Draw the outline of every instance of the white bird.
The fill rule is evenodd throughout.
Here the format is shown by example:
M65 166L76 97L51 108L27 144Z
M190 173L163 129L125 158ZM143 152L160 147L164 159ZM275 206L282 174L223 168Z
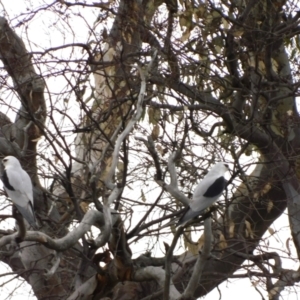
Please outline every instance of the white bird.
M5 168L3 173L1 177L5 190L12 201L22 215L32 228L36 229L38 228L35 217L33 207L33 192L31 179L26 171L22 169L22 167L18 159L12 156L6 156L2 161Z
M203 179L198 185L195 190L191 201L185 212L178 222L176 226L184 226L187 222L204 213L205 210L209 207L215 202L216 202L223 192L226 186L227 181L224 176L228 170L228 166L225 162L220 162L213 166Z

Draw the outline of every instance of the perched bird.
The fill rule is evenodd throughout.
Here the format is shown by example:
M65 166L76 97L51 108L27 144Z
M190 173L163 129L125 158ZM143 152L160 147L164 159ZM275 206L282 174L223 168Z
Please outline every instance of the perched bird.
M32 183L30 178L26 171L22 169L22 167L18 159L12 156L6 156L2 161L5 168L3 173L1 177L5 190L12 201L22 215L32 228L36 229L38 228L35 217L33 207L33 196Z
M223 162L220 162L213 166L203 179L198 185L195 190L191 201L185 212L182 217L178 220L177 226L184 226L187 222L200 215L204 213L204 210L211 206L220 197L226 186L226 180L224 176L228 169L228 165Z

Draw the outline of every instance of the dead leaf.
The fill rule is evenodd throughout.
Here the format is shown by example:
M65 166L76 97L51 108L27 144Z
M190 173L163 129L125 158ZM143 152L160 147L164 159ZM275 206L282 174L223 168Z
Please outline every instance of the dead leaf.
M272 186L271 183L268 182L263 188L261 192L261 195L263 195L269 192Z
M193 243L192 239L191 238L191 232L190 227L188 227L184 235L184 244L186 249L194 255L196 255L198 254L199 244Z
M256 202L258 201L259 197L259 193L257 192L256 191L253 195L253 201Z
M246 230L245 228L245 233L246 237L251 237L249 238L254 239L254 234L252 230L250 222L246 220L245 222Z
M170 245L165 242L163 242L164 247L165 249L165 253L167 253L170 247Z
M224 235L222 234L224 233L220 233L219 238L218 248L221 250L225 249L225 247L226 249L228 245Z
M205 239L204 234L202 234L198 241L198 251L201 250L204 244Z
M89 209L89 203L88 202L84 202L84 201L80 203L80 206L83 212L86 213Z
M157 140L157 139L159 136L160 132L160 128L158 124L154 125L151 135L151 136L153 140L153 141Z
M270 212L274 206L274 203L270 200L269 199L267 206L267 212L270 213Z
M289 238L287 238L286 242L286 246L288 253L289 256L291 256L290 242L289 244L290 240L290 236Z
M161 147L162 146L158 144L157 146L156 144L156 148L157 150L160 154L162 157L164 154L164 149Z
M232 35L235 37L239 37L243 35L244 34L244 30L242 29L238 29L233 31L232 30Z
M148 112L149 122L151 124L156 125L160 119L161 115L161 110L156 108L150 107L147 112Z
M258 280L256 281L251 281L252 284L255 288L258 284L259 286L260 281Z
M144 193L142 189L141 192L141 200L144 202L146 202L146 198Z
M231 238L235 237L234 236L235 222L234 224L233 220L230 219L229 222L229 237Z

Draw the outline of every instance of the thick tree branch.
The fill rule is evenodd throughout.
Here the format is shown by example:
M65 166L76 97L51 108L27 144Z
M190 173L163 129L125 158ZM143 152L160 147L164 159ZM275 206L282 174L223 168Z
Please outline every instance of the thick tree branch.
M162 289L164 288L165 284L165 271L160 267L155 267L149 266L138 270L134 272L132 280L137 281L144 281L155 280ZM170 285L170 287L169 300L174 300L178 299L179 296L180 298L180 294L177 290L174 285Z
M188 299L192 297L202 277L202 276L206 261L207 261L210 255L212 246L212 229L211 225L212 221L210 217L209 217L205 219L204 224L204 245L203 250L199 253L193 272L188 284L183 294L182 299Z
M58 251L65 251L75 245L78 241L85 234L90 230L92 225L99 224L102 228L104 225L104 217L102 213L98 211L93 210L89 210L84 216L82 220L79 225L66 235L64 238L54 239L42 232L27 231L24 241L28 241L40 243L46 247ZM18 232L7 236L3 236L0 240L0 248L5 246L12 242L18 236ZM104 240L101 233L94 241L95 246L98 247L104 246ZM112 214L112 225L116 222L118 218L118 214Z
M112 181L114 176L117 164L122 143L131 131L136 122L140 119L143 111L143 105L146 89L146 82L157 54L156 49L150 61L145 70L139 67L138 67L141 79L141 86L139 95L138 100L136 106L136 111L124 130L117 139L114 150L113 154L112 163L107 177L106 182L107 187L113 189L114 185Z
M190 205L189 204L189 199L180 192L178 188L177 177L176 173L175 162L177 158L178 152L176 151L170 155L168 162L168 167L170 174L171 179L171 183L170 184L166 184L165 182L158 180L156 181L161 187L167 191L176 199L182 203L186 206Z
M164 286L163 299L165 300L169 300L170 298L170 286L174 284L171 281L171 264L173 256L173 252L176 246L178 240L183 231L183 227L180 227L176 232L173 239L171 246L168 248L165 260L165 279Z

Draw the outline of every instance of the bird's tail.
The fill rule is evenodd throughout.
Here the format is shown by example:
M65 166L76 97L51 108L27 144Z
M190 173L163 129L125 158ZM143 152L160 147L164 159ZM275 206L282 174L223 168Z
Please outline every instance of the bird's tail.
M16 204L15 205L20 213L21 213L23 217L29 224L34 230L38 230L39 228L34 214L33 209L31 205L25 206L27 207L20 206Z
M185 226L185 224L196 217L197 217L204 213L205 211L206 210L194 211L190 208L187 208L185 212L179 220L177 224L176 223L176 227L181 227Z

